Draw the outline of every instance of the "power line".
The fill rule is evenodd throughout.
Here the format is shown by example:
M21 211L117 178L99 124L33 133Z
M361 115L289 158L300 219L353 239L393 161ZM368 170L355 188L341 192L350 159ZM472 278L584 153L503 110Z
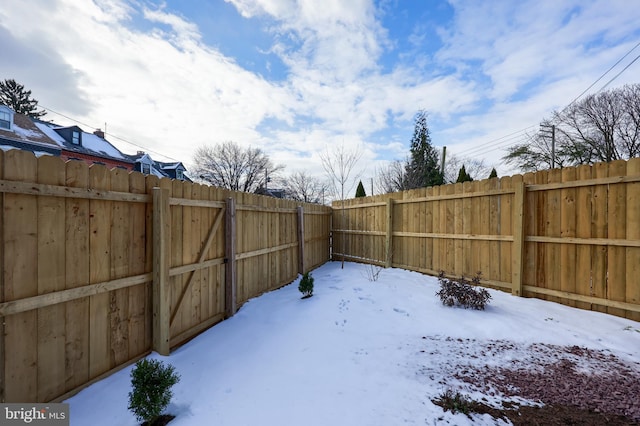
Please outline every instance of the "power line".
M475 147L463 152L463 155L474 155L480 152L488 153L496 150L502 148L503 145L510 141L504 148L515 145L523 139L521 138L510 138L510 136L516 135L537 126L533 125L526 128L490 141L477 147ZM638 47L640 46L640 42L638 42L617 61L576 97L566 106L561 110L564 111L579 99L593 87L617 66ZM617 74L596 92L597 93L605 89L608 85L614 81L634 63L640 58L639 54ZM516 139L518 139L514 142L510 142Z
M621 62L639 46L640 46L640 42L639 42L631 49L606 71L603 74L581 93L568 104L562 111L566 110L570 106L575 102L603 78L614 68ZM615 77L611 80L604 86L598 92L602 90L612 81L616 78L634 62L639 58L637 57Z
M616 79L634 63L640 58L640 55L637 56L637 57L626 66L617 74L602 87L598 92L603 90L612 82Z
M116 135L112 133L108 133L110 138L119 140L128 144L134 147L139 148L143 150L166 158L175 162L179 162L180 160L171 157L138 144L132 142L122 137ZM82 125L86 127L95 129L100 127L95 126L85 123L49 108L40 104L38 106L49 112L56 114L69 120L75 123Z

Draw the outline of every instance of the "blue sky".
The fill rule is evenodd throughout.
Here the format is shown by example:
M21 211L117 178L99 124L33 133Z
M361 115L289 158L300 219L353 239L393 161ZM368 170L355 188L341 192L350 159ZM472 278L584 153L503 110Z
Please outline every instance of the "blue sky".
M407 156L416 111L427 110L434 145L461 161L471 158L497 168L500 174L514 172L499 161L508 146L525 140L554 109L562 109L640 42L640 2L636 0L421 0L166 0L6 0L0 6L0 78L13 78L27 86L44 106L68 118L51 113L47 117L63 124L76 119L85 130L106 126L107 137L127 153L142 150L182 161L188 166L197 147L229 140L262 148L277 163L286 165L285 173L303 170L319 177L323 175L319 154L343 145L350 150L360 146L364 154L359 165L364 181L374 177L381 166ZM640 81L640 60L611 82L609 88ZM639 46L588 92L593 94L640 54Z

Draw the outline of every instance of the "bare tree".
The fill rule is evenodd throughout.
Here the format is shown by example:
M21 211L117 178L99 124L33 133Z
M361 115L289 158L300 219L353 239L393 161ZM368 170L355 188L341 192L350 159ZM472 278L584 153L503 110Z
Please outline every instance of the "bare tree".
M313 203L323 203L324 195L328 193L328 184L310 175L304 171L297 171L283 179L282 178L281 184L286 193L286 197L297 201Z
M640 155L640 84L634 84L590 95L559 112L554 112L552 119L543 121L543 126L555 125L555 141L548 133L541 131L533 135L529 135L527 142L511 147L503 159L518 166L524 171L533 171L552 167L552 142L555 142L555 164L561 167L566 166L633 158Z
M389 193L401 191L408 189L407 184L406 167L407 169L408 159L404 162L397 160L395 160L385 166L378 169L376 175L376 185L380 193Z
M204 146L197 149L194 155L194 166L192 174L197 180L234 191L253 192L257 189L264 186L268 177L282 170L285 166L274 166L270 159L261 149L251 147L243 148L234 142L229 141L213 146Z
M460 157L453 154L449 155L445 164L444 179L445 183L454 183L457 181L459 172L462 166L464 166L467 174L474 180L478 180L487 179L491 173L492 167L485 164L483 160L479 160L474 158Z
M335 190L335 194L340 194L342 224L345 220L344 198L345 190L350 193L360 176L359 174L353 176L353 170L362 155L361 149L357 148L352 151L345 149L344 145L342 145L333 152L326 151L320 154L321 162L326 173ZM341 267L344 268L344 257L343 255Z

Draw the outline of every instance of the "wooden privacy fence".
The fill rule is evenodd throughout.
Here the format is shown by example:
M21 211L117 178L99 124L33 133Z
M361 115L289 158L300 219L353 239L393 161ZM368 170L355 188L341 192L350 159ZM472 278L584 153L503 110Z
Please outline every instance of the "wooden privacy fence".
M333 203L333 257L350 259L382 266L393 266L435 275L443 271L449 276L472 276L481 271L484 284L520 295L551 300L585 309L592 309L640 321L640 158L631 160L552 170L495 179L448 185L349 200Z
M249 299L293 281L299 273L320 265L329 259L330 207L307 204L165 179L98 166L46 156L35 158L32 153L14 150L0 153L0 210L3 216L0 225L0 259L3 269L0 286L0 402L42 402L63 399L78 389L155 350L164 353L232 314Z

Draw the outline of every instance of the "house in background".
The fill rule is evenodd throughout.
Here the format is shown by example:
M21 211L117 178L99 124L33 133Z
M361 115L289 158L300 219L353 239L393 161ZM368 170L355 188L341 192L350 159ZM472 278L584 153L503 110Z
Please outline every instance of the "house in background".
M45 133L61 147L60 157L64 160L80 160L90 164L99 164L104 165L109 168L122 168L130 171L134 169L134 164L128 156L120 151L105 139L105 133L98 129L93 133L84 132L80 127L76 126L63 127L50 123L34 119L34 123L41 131Z
M0 104L0 149L4 150L17 149L33 152L36 156L47 155L60 156L62 151L61 147L46 134L39 129L28 116L22 114L16 113L10 108Z
M143 151L138 151L136 155L128 157L134 162L134 170L142 173L146 175L153 175L159 177L165 177L178 180L191 181L185 173L186 169L182 162L162 162L153 160L149 154Z
M0 150L18 149L33 152L36 156L45 155L59 156L64 160L79 160L87 163L104 165L108 168L120 168L132 171L138 171L146 175L153 175L163 178L191 181L185 174L186 169L182 162L164 162L154 161L147 153L140 151L135 155L126 155L105 139L105 133L99 129L91 133L85 132L76 125L64 127L53 123L31 118L25 115L16 113L9 107L0 104Z

